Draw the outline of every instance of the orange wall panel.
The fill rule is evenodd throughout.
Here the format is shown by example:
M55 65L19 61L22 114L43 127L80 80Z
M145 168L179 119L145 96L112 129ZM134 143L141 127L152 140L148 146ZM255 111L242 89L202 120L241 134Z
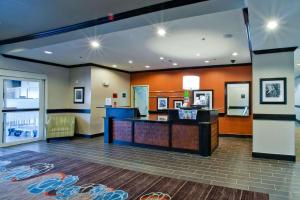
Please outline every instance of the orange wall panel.
M169 98L169 104L170 108L173 108L173 100L183 100L182 81L182 77L185 75L196 75L200 76L200 89L205 90L210 89L214 91L214 108L219 110L220 114L224 112L225 102L225 82L248 81L252 81L252 69L251 65L242 66L222 67L209 68L185 69L166 71L140 72L131 74L131 85L149 85L150 93L149 110L156 110L157 102L156 96L181 96L181 98ZM220 133L225 134L237 134L252 135L252 116L248 117L229 117L225 116L220 118ZM157 91L162 91L162 93L157 93ZM179 95L178 91L182 93ZM175 91L173 93L169 91Z

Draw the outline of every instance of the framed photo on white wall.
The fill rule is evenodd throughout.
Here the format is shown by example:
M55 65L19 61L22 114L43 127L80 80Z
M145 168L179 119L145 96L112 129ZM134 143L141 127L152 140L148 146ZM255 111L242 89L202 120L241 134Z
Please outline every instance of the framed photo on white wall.
M265 79L260 79L260 104L287 104L287 89L286 78L263 78Z
M84 87L74 87L74 95L73 100L74 104L84 104Z

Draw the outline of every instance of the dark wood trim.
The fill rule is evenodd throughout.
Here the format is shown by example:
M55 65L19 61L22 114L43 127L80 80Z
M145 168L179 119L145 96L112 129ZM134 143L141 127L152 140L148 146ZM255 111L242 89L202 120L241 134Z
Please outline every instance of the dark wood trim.
M233 117L247 117L251 116L252 112L251 107L252 109L252 82L250 81L234 81L232 82L225 82L224 95L225 99L224 100L225 103L224 108L225 114L227 115L227 85L230 84L248 84L249 86L249 115L245 116L229 115L227 116Z
M4 109L1 111L5 113L12 112L27 112L38 111L41 109L37 108L27 108L25 109Z
M267 120L284 121L295 121L296 119L296 115L292 114L253 114L253 119L256 120Z
M250 66L252 66L252 63L242 63L238 64L228 64L218 65L202 66L194 66L186 67L170 68L159 69L149 70L133 71L129 72L132 73L138 73L153 72L170 71L186 70L197 69L201 69L214 68L218 68L233 67Z
M55 35L69 32L87 28L104 24L112 22L109 18L110 17L105 16L105 17L100 18L79 23L67 26L54 29L23 36L13 38L5 39L0 41L0 45L4 45L9 44L26 41L35 39L47 37ZM114 18L113 21L117 21L146 14L160 11L169 9L183 6L202 2L209 1L210 0L171 0L169 1L152 5L120 13L114 14Z
M298 47L296 46L294 47L288 47L282 48L268 49L258 50L254 50L253 53L257 55L264 54L278 53L287 52L294 52Z
M226 113L218 113L218 116L221 117L225 117Z
M89 109L47 109L47 114L51 114L66 113L83 113L87 114L91 113L91 110Z
M285 77L280 77L278 78L264 78L260 79L260 104L287 104L287 78ZM282 102L264 102L263 99L263 82L265 81L283 81L284 85L284 101Z
M114 71L117 71L126 73L130 73L129 71L113 68L102 65L97 64L93 63L87 63L72 65L67 65L56 63L45 61L34 59L22 57L5 54L2 54L2 56L6 58L13 59L17 60L30 62L35 63L49 65L66 68L73 68L82 67L93 66L97 67Z
M220 132L219 137L226 137L241 138L253 138L253 136L252 135L248 135L234 134L221 134Z
M248 8L243 8L243 15L246 28L247 35L248 45L250 56L252 62L252 43L250 35L250 31L249 18Z
M2 54L2 56L6 58L18 60L23 61L31 62L41 64L56 66L58 67L69 68L69 67L70 66L61 64L50 62L34 59L22 57L5 54Z
M84 63L82 64L71 65L67 66L70 68L85 67L89 66L93 66L101 68L115 71L127 73L131 73L128 71L115 68L113 68L106 66L98 64L92 63Z
M261 153L256 152L252 152L252 157L259 158L273 159L278 160L282 160L291 161L295 162L296 160L296 156L290 155L275 154Z
M151 114L168 114L168 110L155 110L157 111L153 110L149 110L148 113Z
M104 135L103 131L102 133L90 134L84 134L76 133L75 136L77 137L90 138L90 139L93 138L97 137L104 136Z
M218 65L202 66L183 67L177 68L168 68L152 70L131 71L113 68L106 66L94 63L86 63L71 65L67 65L49 62L40 60L22 57L5 54L2 54L3 57L11 59L36 63L41 64L49 65L66 68L73 68L82 67L93 66L97 67L114 71L117 71L131 74L132 73L140 73L149 72L168 71L184 70L197 69L215 68L232 67L250 66L252 66L252 63L231 64Z

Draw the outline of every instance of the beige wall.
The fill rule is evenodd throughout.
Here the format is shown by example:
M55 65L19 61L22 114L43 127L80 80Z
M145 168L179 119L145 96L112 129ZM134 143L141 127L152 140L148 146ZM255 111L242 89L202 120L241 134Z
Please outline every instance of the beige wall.
M20 71L27 72L42 74L47 75L47 90L48 96L46 108L51 109L55 109L66 108L69 101L68 96L69 84L69 69L65 68L35 63L10 59L0 56L0 68L3 69Z
M77 67L79 68L74 68L70 69L69 90L68 95L69 97L68 108L77 109L90 109L91 103L91 67ZM76 119L76 126L75 131L76 133L85 134L90 134L90 119L91 115L87 113L75 113L72 115L75 115ZM73 101L73 97L74 87L85 87L84 104L74 104Z
M47 90L48 96L46 109L63 109L67 108L78 109L90 109L92 113L88 114L77 113L71 114L76 116L76 133L87 134L94 134L104 132L103 119L105 115L105 108L95 108L99 106L104 106L106 96L111 98L113 93L118 93L117 106L130 106L130 74L91 66L74 68L70 69L47 65L5 58L0 55L0 69L4 69L43 74L47 76ZM85 87L85 104L73 104L73 87ZM126 99L121 98L121 93L126 91L127 95ZM107 87L103 87L103 82L106 82L110 85Z
M294 92L295 81L294 76L294 59L293 52L286 52L282 53L278 53L257 55L253 55L253 112L256 114L287 114L294 115L295 111L294 107L295 103ZM295 121L275 120L261 120L253 119L253 152L274 154L291 155L295 155ZM261 78L276 78L280 77L287 77L287 105L260 104L259 99L260 91L259 84Z
M92 92L91 105L91 133L94 134L104 132L104 123L103 118L105 115L105 108L95 108L98 107L104 107L105 103L105 97L112 97L113 92L118 94L118 98L116 101L118 106L130 106L130 74L96 67L92 67L91 72L91 84L92 82L91 88ZM123 99L121 96L122 91L127 93L127 98ZM108 87L103 86L103 82L109 83Z

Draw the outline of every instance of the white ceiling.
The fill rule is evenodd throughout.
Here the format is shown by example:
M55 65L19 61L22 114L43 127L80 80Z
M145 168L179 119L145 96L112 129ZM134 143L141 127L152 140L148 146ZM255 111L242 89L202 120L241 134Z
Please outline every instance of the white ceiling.
M281 48L285 47L300 46L300 0L248 0L248 5L250 26L251 38L253 50L268 49ZM270 20L277 20L279 24L278 30L274 31L270 31L266 30L266 23Z
M92 37L83 35L80 39L28 49L8 54L12 55L37 59L52 62L69 65L84 63L94 63L107 66L118 65L118 68L130 71L146 70L144 66L148 65L153 69L174 68L172 62L178 63L177 67L214 65L231 64L230 59L235 59L237 63L247 63L251 61L243 15L241 8L229 11L192 17L165 22L162 26L166 27L167 33L167 37L158 37L156 34L156 27L162 24L156 24L109 33L101 35L96 34ZM100 38L102 45L102 49L98 51L94 50L89 47L89 38ZM53 51L52 55L43 54L44 50ZM224 38L224 34L232 34L233 38ZM232 52L238 52L238 56L233 58ZM159 59L162 55L165 59L163 62ZM129 59L133 61L133 65L128 63ZM205 63L204 60L210 60L210 63ZM200 57L195 55L200 52Z
M119 13L143 7L168 1L170 0L148 0L146 1L136 0L66 0L0 0L0 40L11 38L15 37L49 30L90 20L107 16L110 13Z

